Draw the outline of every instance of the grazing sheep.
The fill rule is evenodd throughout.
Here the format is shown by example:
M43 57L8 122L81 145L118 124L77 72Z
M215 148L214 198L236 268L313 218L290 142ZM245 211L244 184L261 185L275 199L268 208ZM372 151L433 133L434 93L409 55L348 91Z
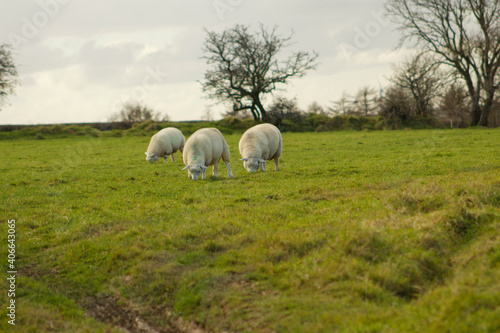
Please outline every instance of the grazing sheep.
M248 172L256 172L260 167L262 171L266 171L266 160L270 160L274 159L275 165L275 169L279 170L279 161L282 151L282 137L278 128L271 124L260 124L250 128L244 133L239 142L239 150L242 157L240 160L244 161L244 166Z
M230 153L229 148L221 132L215 128L202 128L193 133L186 142L183 153L183 160L186 166L183 170L188 169L188 177L194 180L198 180L200 174L203 174L203 179L206 179L206 172L207 166L213 165L213 176L217 176L219 160L222 158L227 168L229 178L232 178L232 174L230 164Z
M168 127L161 130L159 132L152 136L147 152L145 152L146 156L146 161L152 162L156 162L160 157L164 157L165 161L168 162L168 157L169 155L174 163L175 161L173 154L179 150L182 152L185 142L185 138L180 130L172 127Z

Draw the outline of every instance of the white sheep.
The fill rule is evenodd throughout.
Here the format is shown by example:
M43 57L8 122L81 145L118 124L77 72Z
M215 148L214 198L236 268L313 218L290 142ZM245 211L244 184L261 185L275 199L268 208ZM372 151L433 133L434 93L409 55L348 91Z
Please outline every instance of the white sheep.
M202 128L193 133L186 142L183 153L183 160L186 166L183 170L188 169L188 177L194 180L198 180L200 174L203 174L203 179L206 179L206 170L208 166L213 165L213 176L217 177L218 171L218 164L221 158L225 162L229 178L232 178L232 174L230 164L230 150L221 132L215 128Z
M244 133L239 142L239 149L245 169L249 172L256 172L260 167L262 171L266 171L266 160L270 160L274 159L275 165L275 169L279 171L279 161L282 151L282 137L278 128L271 124L266 123L253 126Z
M164 157L165 161L168 162L168 156L170 156L173 162L175 162L174 155L175 152L179 151L183 152L185 142L185 138L180 130L172 127L168 127L161 130L157 133L153 135L150 141L146 154L146 161L152 162L156 162L160 157Z

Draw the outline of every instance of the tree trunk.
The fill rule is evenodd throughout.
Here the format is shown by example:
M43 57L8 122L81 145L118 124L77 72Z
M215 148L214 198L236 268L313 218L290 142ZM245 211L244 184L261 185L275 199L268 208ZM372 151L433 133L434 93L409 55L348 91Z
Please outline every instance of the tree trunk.
M485 86L484 91L485 89L486 97L485 102L481 113L478 125L483 126L488 126L488 122L489 116L493 108L494 103L495 99L495 94L496 90L494 84L494 76L485 79ZM495 73L492 74L495 75Z
M255 109L255 105L252 105L250 109L251 112L254 119L255 120L259 119L258 118L258 115Z
M470 126L475 126L479 125L479 123L481 116L482 111L478 101L474 100L477 98L474 98L473 102L471 115Z
M258 95L257 95L253 97L254 104L256 105L260 114L260 119L261 120L265 120L267 115L267 114L264 107L263 106ZM259 120L259 119L255 119L255 120Z
M481 126L487 127L488 126L488 122L489 110L491 108L487 108L485 105L482 109L481 115L479 120L478 125Z
M490 112L492 109L494 98L494 90L487 92L487 97L484 105L481 111L481 114L478 123L479 126L488 126L488 120Z
M473 83L471 78L469 75L465 75L462 73L465 79L467 86L469 94L472 100L472 106L471 115L470 126L477 126L479 123L481 116L481 111L482 113L480 102L480 90L479 83L477 89L476 88Z

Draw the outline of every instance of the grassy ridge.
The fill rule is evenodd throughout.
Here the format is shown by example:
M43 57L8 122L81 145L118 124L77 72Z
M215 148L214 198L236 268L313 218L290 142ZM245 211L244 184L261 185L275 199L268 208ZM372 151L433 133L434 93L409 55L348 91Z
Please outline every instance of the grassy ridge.
M52 138L68 138L76 136L103 137L146 136L151 136L160 129L171 126L180 129L186 136L203 127L215 127L225 134L241 133L258 123L252 119L243 120L232 117L228 117L221 120L213 121L201 121L167 122L160 123L151 121L140 123L128 123L124 122L110 123L75 124L41 125L8 125L0 126L0 140L29 139L35 139L40 140ZM380 130L409 128L416 129L444 128L443 124L432 118L413 119L404 123L394 123L381 117L371 117L338 115L332 117L320 114L304 114L294 120L284 119L277 125L282 132L319 132L345 130Z
M283 133L284 152L279 173L269 164L267 173L248 174L237 160L239 134L225 135L232 152L234 179L229 179L222 163L218 179L194 182L188 179L179 153L175 164L147 164L143 158L149 137L98 138L94 137L0 142L5 158L0 162L2 191L1 209L5 217L17 219L19 282L19 324L27 331L118 331L117 325L130 330L136 317L158 329L174 331L185 325L177 317L194 322L208 331L295 331L446 332L495 331L500 329L500 177L499 131L474 129L375 132ZM8 330L7 322L2 320L0 330ZM2 246L0 254L6 258L6 249Z

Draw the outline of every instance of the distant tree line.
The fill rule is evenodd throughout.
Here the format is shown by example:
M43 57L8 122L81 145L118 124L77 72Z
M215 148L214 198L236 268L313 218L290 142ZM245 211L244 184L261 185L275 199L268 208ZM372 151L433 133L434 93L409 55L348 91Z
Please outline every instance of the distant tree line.
M389 78L389 86L377 90L369 86L362 87L354 94L344 93L328 107L332 114L366 116L381 116L396 124L407 122L415 118L425 118L434 117L451 127L465 127L476 124L473 120L473 102L463 82L441 69L438 62L427 53L418 53L413 57L396 65L393 74ZM486 124L493 127L500 126L500 95L497 94L490 107Z
M377 89L369 86L362 87L353 95L345 92L322 112L332 115L379 116L396 126L409 122L413 119L434 117L454 127L500 125L500 100L498 92L500 85L500 2L496 0L389 0L386 6L387 14L397 23L402 34L401 45L407 41L413 41L417 52L413 57L396 66L388 87ZM250 115L255 119L279 123L286 119L297 118L300 113L293 101L277 97L270 106L265 106L262 100L268 94L276 90L291 78L304 76L307 71L315 69L317 54L299 51L284 59L277 53L290 45L291 36L285 37L279 36L275 28L270 32L261 25L260 32L252 33L248 27L237 25L219 34L207 31L207 37L204 46L208 68L202 86L208 97L219 102L228 103L232 106L226 115L244 118Z
M452 81L452 85L447 87L441 95L444 109L450 118L463 121L461 113L465 108L468 125L479 126L498 125L498 91L500 87L500 0L448 0L444 1L428 0L389 0L386 6L387 13L398 26L401 33L401 45L408 42L418 49L425 56L420 68L431 72L421 72L429 79L434 79L431 74L439 68L444 71L437 79L445 78ZM417 107L425 106L426 101L420 100L423 104ZM428 96L428 101L432 101L432 96ZM464 91L467 96L463 98Z
M386 128L399 128L407 126L412 127L412 123L422 124L421 120L429 124L443 125L454 127L466 127L470 125L472 120L472 102L466 88L460 81L450 77L436 63L433 58L426 54L418 53L413 57L395 65L393 74L388 78L390 83L387 87L377 89L367 86L361 87L356 93L343 92L341 96L329 105L321 106L315 101L303 111L298 105L297 99L288 99L281 96L275 97L273 102L267 107L267 121L279 126L285 122L299 124L305 124L307 118L314 115L333 116L376 117L383 119ZM500 96L496 96L490 112L489 126L500 126ZM243 119L253 117L250 113L243 111L235 112L230 110L223 116Z

